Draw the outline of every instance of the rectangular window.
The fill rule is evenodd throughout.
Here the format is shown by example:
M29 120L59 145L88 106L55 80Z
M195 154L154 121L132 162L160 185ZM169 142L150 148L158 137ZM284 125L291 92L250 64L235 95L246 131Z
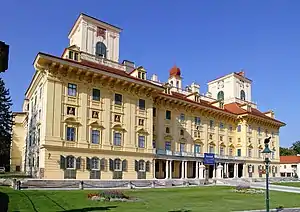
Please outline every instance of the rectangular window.
M156 117L156 108L153 108L153 117Z
M73 59L73 52L71 51L69 51L69 59Z
M214 123L213 120L210 120L210 128L213 128Z
M94 88L92 92L92 99L95 101L100 101L100 91L101 90L97 89Z
M138 147L141 148L145 148L145 136L139 135L138 138Z
M200 117L195 117L195 125L200 125L201 124L201 120Z
M215 146L211 145L209 147L209 153L214 153L214 147Z
M258 158L261 158L261 150L258 150Z
M114 145L117 146L121 146L121 141L122 141L121 137L121 133L119 132L114 132Z
M68 83L68 95L71 96L76 96L77 94L77 85L76 84Z
M170 152L171 148L171 142L167 141L169 142L165 142L165 150L169 150Z
M248 157L252 157L252 149L250 148L248 148Z
M241 149L237 149L237 156L241 156Z
M224 155L224 147L220 147L220 155Z
M262 128L258 127L258 134L261 135L261 129Z
M185 144L184 143L180 143L180 152L184 152L185 150Z
M122 105L122 95L120 94L115 94L115 104L118 105Z
M67 107L67 114L70 115L75 115L75 108L73 107Z
M139 127L140 126L144 126L144 119L139 119L138 122Z
M153 148L156 148L156 141L154 141L152 142Z
M100 131L98 130L92 130L92 143L95 144L99 144L100 140Z
M78 61L78 53L75 52L74 55L74 60L77 61Z
M75 141L75 128L73 127L67 127L66 140L69 141Z
M233 156L233 148L229 148L229 156Z
M92 118L98 119L99 117L99 112L97 111L92 111Z
M139 109L141 110L145 110L145 100L143 99L139 99Z
M229 126L229 130L231 133L233 129L231 125Z
M200 145L198 144L197 143L194 147L194 152L196 153L200 153L201 152L200 149Z
M220 123L220 129L223 130L224 129L224 125L221 121Z
M237 127L237 131L240 132L241 132L241 125L238 125Z
M182 123L185 119L185 115L182 113L181 113L179 118Z
M166 118L167 120L171 120L171 111L167 110L166 111Z

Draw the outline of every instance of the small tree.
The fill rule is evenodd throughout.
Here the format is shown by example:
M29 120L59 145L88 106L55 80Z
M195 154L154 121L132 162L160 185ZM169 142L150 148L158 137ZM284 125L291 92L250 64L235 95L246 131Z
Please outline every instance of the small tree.
M291 148L297 153L295 154L300 154L300 141L297 141L293 143Z
M7 170L9 170L10 160L10 149L12 137L12 130L13 120L12 113L11 109L12 103L9 93L9 90L5 88L5 84L2 78L0 76L0 166L4 166Z

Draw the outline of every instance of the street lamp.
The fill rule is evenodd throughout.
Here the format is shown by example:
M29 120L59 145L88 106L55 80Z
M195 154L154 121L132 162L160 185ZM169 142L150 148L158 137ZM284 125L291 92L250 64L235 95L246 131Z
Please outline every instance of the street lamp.
M271 137L267 138L266 138L264 142L265 146L264 150L262 152L264 155L265 160L264 160L266 168L266 212L268 212L270 211L269 198L269 173L270 155L272 152L269 148L269 144Z

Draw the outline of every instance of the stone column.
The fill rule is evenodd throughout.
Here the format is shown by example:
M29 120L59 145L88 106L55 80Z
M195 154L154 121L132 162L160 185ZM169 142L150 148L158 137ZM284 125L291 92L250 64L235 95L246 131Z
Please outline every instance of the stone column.
M155 160L153 160L153 179L156 179L156 173L155 164Z
M213 168L213 177L211 178L216 178L216 165L214 165Z
M184 172L185 174L184 169L185 168L184 165L185 161L181 161L181 179L185 178L184 177Z
M204 179L204 172L205 166L201 164L199 167L199 179Z
M223 167L219 162L219 165L217 167L217 176L215 176L219 179L223 178L222 177L222 171Z
M166 171L165 169L166 174L165 179L168 179L169 173L169 162L170 161L166 160Z
M170 163L169 168L169 178L172 179L172 162L174 161L170 160L169 163Z
M238 164L234 164L234 178L237 178L238 176Z
M198 179L199 177L199 163L200 162L196 161L196 167L195 174L195 178Z
M188 161L185 161L185 170L184 177L185 179L188 178L187 171L187 165Z

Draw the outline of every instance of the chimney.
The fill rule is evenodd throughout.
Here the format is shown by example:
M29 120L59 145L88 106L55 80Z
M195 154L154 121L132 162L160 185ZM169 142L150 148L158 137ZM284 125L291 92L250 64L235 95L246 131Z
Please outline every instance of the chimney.
M129 73L135 69L135 65L134 62L127 60L123 60L122 64L125 66L127 74L128 73Z
M151 78L151 81L158 82L158 76L155 74L153 74Z
M192 94L193 93L200 93L200 85L197 84L193 82L190 87L191 87Z

